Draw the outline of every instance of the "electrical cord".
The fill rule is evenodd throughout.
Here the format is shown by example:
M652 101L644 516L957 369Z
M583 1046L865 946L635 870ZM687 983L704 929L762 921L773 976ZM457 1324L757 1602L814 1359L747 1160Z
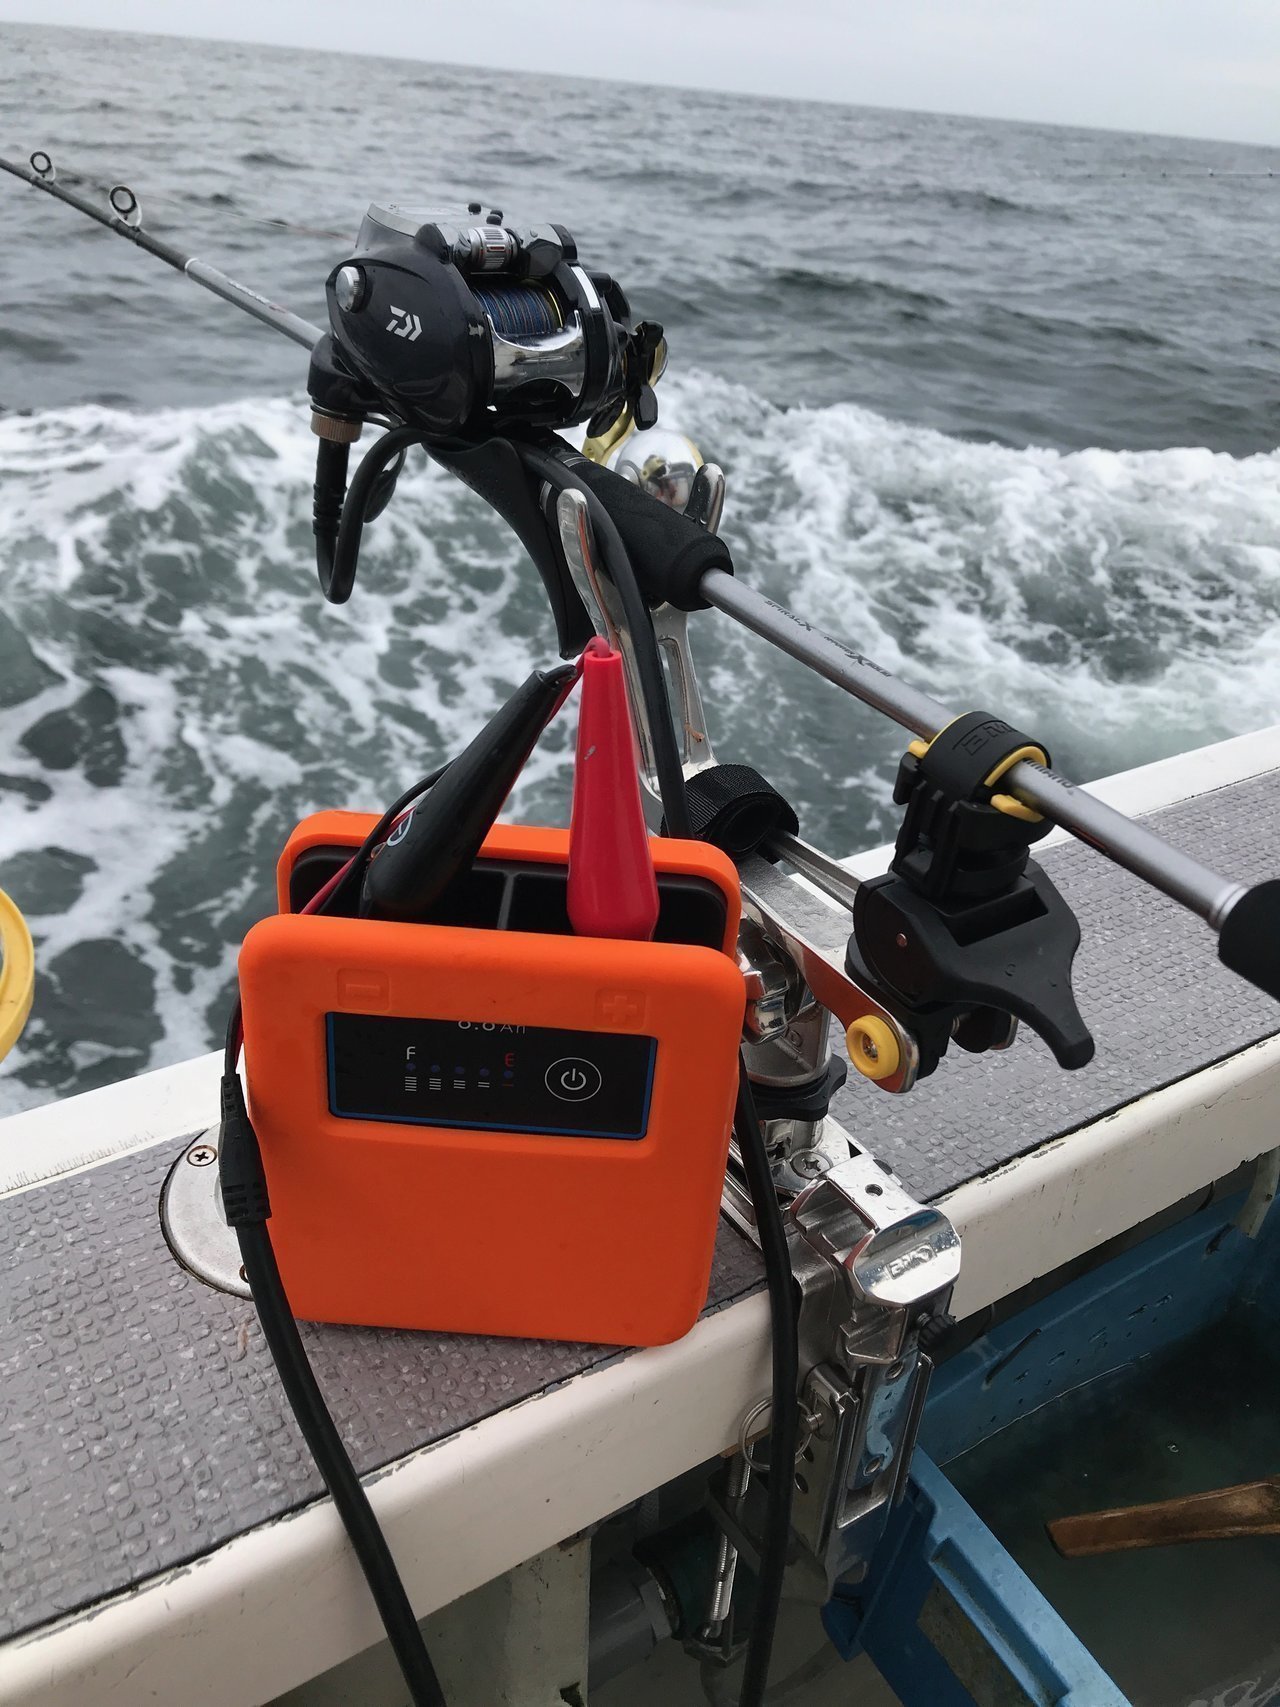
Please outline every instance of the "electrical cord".
M315 535L317 570L322 591L329 603L346 603L354 585L364 524L381 513L390 499L408 448L427 443L430 436L413 427L396 426L381 434L361 460L349 488L345 485L350 447L321 439L317 450L316 477L313 492L313 530Z
M799 1350L791 1261L766 1146L754 1104L745 1057L740 1055L738 1094L733 1125L755 1215L765 1269L771 1321L771 1381L773 1400L770 1418L766 1511L755 1615L748 1644L738 1707L760 1707L764 1700L789 1548L796 1454L799 1436L798 1380Z
M233 1069L222 1080L222 1118L219 1141L219 1171L226 1219L235 1229L246 1276L267 1345L295 1419L332 1498L362 1570L415 1707L448 1707L394 1560L361 1481L333 1421L310 1364L277 1265L268 1227L270 1205L259 1145L248 1116L239 1072Z
M791 1261L766 1146L754 1104L745 1057L741 1055L734 1125L760 1241L770 1306L772 1387L766 1513L755 1611L745 1662L738 1707L763 1707L789 1548L799 1417L797 1398L799 1353ZM546 451L519 441L516 446L526 465L558 491L571 489L583 494L605 566L620 595L633 642L642 695L650 728L666 834L692 836L683 770L660 653L651 618L624 543L603 502Z
M225 1214L236 1232L246 1275L266 1343L291 1409L352 1544L415 1707L446 1707L445 1698L390 1549L317 1383L278 1268L269 1230L269 1200L259 1145L248 1115L237 1065L242 1039L241 1005L238 997L228 1021L224 1058L219 1166ZM384 814L346 865L321 889L304 910L319 913L338 909L350 881L358 894L363 871L372 852L402 814L445 773L442 765L405 791Z
M446 1707L445 1698L389 1546L316 1381L283 1286L265 1220L239 1224L236 1230L245 1272L254 1297L263 1334L295 1418L328 1489L361 1566L414 1707Z

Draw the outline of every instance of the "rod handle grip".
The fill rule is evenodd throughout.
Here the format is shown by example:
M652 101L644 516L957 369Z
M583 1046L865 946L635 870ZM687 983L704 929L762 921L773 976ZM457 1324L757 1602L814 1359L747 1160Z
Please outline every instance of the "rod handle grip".
M1280 879L1270 879L1254 886L1237 901L1228 914L1219 933L1219 958L1225 966L1280 1002Z
M682 513L671 508L611 470L572 453L563 459L570 472L596 495L614 523L629 556L646 602L651 609L665 602L684 612L708 608L699 590L703 575L714 569L733 575L733 562L725 542Z

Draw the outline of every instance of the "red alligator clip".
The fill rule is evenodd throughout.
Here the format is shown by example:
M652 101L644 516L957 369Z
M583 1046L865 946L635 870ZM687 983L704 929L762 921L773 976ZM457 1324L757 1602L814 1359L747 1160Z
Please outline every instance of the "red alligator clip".
M582 680L568 864L568 913L576 935L645 941L652 937L658 918L659 900L637 774L635 740L627 699L621 657L599 636L588 643L582 658Z

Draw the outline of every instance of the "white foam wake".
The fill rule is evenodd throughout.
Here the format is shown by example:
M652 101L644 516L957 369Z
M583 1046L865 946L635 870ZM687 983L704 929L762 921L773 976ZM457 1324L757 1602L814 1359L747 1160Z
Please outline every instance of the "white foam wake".
M271 864L293 820L321 804L375 808L460 744L529 668L554 656L554 636L537 578L518 547L475 498L430 466L414 466L389 512L370 529L354 600L335 611L315 587L309 515L314 448L301 398L136 415L92 407L0 420L0 774L0 879L31 912L45 977L31 1030L0 1081L0 1108L17 1106L207 1048L217 1029L240 935L271 902ZM984 704L1041 733L1062 769L1089 777L1280 718L1280 455L1235 459L1196 449L1136 454L1001 449L889 422L853 405L784 411L708 375L666 383L665 418L687 429L729 472L727 531L742 576L960 709ZM809 833L841 851L886 837L888 791L901 734L716 616L695 623L720 752L756 763L797 802ZM535 757L514 809L562 818L566 726Z
M891 422L855 405L779 410L725 385L681 387L682 418L729 471L729 535L741 575L958 709L985 704L1044 734L1062 768L1088 778L1256 728L1280 718L1280 452L1239 459L1197 448L1135 453L1091 450L1072 454L959 442L940 433Z

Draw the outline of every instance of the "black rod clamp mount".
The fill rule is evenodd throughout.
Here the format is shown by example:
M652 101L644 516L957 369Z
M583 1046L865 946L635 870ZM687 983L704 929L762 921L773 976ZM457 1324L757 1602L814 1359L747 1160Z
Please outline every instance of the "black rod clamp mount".
M862 883L856 898L847 961L850 974L870 987L916 1033L921 1049L920 1076L933 1071L951 1039L975 1053L1004 1045L1011 1035L1006 1015L1024 1021L1043 1038L1063 1068L1082 1068L1094 1055L1094 1042L1075 1003L1070 974L1081 931L1072 910L1027 851L1052 826L998 788L1002 775L1022 757L1049 764L1044 747L988 713L970 713L949 724L928 747L915 742L900 763L893 799L906 808L889 873Z

